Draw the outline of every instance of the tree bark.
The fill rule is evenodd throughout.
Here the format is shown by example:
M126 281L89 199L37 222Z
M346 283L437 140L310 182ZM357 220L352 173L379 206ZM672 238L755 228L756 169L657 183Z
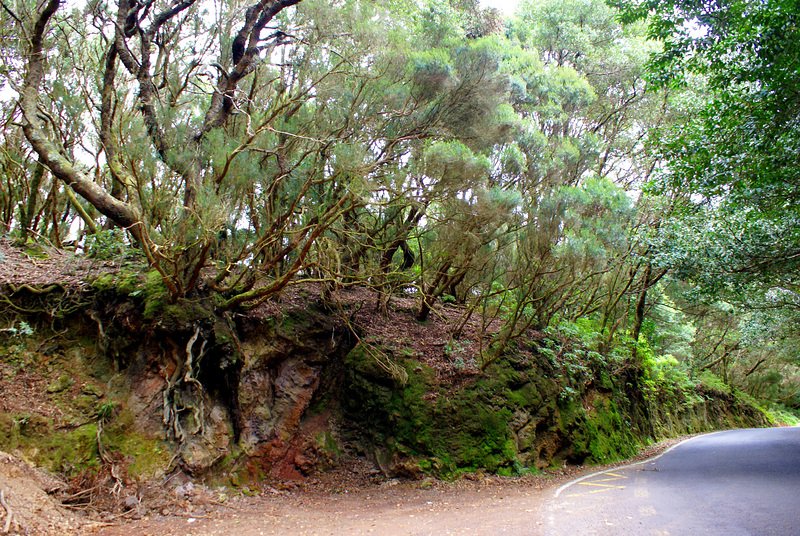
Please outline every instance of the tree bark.
M635 314L635 322L632 335L633 341L633 349L632 353L634 361L638 360L638 353L637 346L646 311L647 294L648 290L660 280L668 271L663 270L655 276L653 276L652 269L652 265L648 264L646 265Z
M22 126L24 134L34 150L39 156L41 164L45 167L57 178L96 207L98 211L129 231L137 241L142 241L142 232L140 215L134 207L115 198L94 182L92 178L72 164L68 159L61 155L58 149L47 137L38 113L39 95L44 74L45 55L43 51L43 38L50 20L60 5L59 0L49 0L36 21L30 42L27 71L21 91L19 103L22 114Z

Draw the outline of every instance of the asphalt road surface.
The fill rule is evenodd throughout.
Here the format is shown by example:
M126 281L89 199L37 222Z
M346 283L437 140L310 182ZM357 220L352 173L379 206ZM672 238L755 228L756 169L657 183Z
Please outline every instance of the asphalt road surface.
M545 507L547 536L580 536L587 535L610 536L800 536L800 427L724 431L696 437L679 444L653 460L592 475L565 485L557 491L555 499Z

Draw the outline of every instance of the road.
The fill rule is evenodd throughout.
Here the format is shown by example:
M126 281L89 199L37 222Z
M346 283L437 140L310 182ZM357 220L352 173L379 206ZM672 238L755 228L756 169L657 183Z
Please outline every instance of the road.
M567 484L557 491L555 499L544 508L546 536L697 536L797 536L800 532L800 428L771 428L724 431L696 437L679 444L652 461L601 472Z

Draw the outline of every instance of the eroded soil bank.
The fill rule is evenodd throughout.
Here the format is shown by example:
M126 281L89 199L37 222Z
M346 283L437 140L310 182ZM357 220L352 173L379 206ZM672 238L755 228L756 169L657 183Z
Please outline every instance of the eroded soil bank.
M726 389L711 384L676 388L665 381L645 377L639 364L604 357L568 337L532 331L482 370L480 352L497 326L482 326L461 307L439 304L428 322L414 320L414 297L396 295L382 314L375 312L376 295L368 289L296 288L254 310L217 312L212 294L168 303L158 278L124 262L95 264L60 252L29 252L3 244L4 263L0 266L0 445L18 460L59 477L40 487L42 505L81 516L51 517L40 523L16 515L17 533L66 534L78 519L104 524L119 519L163 519L183 535L190 525L214 533L213 520L277 507L273 522L289 523L293 511L305 511L309 527L324 520L348 524L356 507L392 514L406 500L416 505L415 519L431 501L437 507L428 510L469 527L469 517L441 504L463 504L458 484L442 484L442 478L479 487L500 475L501 496L513 489L534 493L549 480L534 474L587 463L601 463L629 457L656 438L728 427L765 425L769 421L762 412ZM476 510L501 508L478 493ZM25 507L21 492L10 492L12 511ZM354 492L361 502L337 506ZM277 524L283 533L303 527Z

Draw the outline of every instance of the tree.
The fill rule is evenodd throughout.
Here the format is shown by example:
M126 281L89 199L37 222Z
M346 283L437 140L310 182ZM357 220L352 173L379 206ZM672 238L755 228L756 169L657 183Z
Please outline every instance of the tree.
M44 168L87 201L106 221L125 228L163 279L173 300L194 292L202 276L224 297L223 308L252 304L278 293L300 275L339 278L336 258L342 256L324 245L331 238L359 243L363 218L372 217L366 207L388 207L405 194L401 159L427 138L471 137L472 119L495 104L479 102L478 78L439 88L436 77L425 79L424 61L407 68L409 35L415 24L404 2L396 2L394 14L370 2L306 3L289 18L285 14L300 0L217 6L190 0L169 4L121 2L113 13L103 4L92 4L83 12L60 13L55 0L38 11L6 12L30 38L27 49L18 51L9 66L25 66L24 76L8 77L19 89L22 130ZM396 236L372 236L364 243L411 252L401 232ZM60 65L80 65L76 78L62 79L52 73ZM455 67L468 74L472 60L465 56Z
M689 100L684 121L659 134L667 139L662 152L666 163L654 185L658 191L680 192L687 199L683 225L693 237L680 239L674 228L668 231L683 243L713 244L706 256L693 247L679 264L714 286L741 286L756 282L796 289L800 255L800 235L797 230L800 175L800 129L797 119L800 103L795 84L800 72L800 58L797 1L773 0L765 2L725 1L706 4L692 2L655 0L643 2L619 2L628 20L648 18L651 35L664 41L664 50L651 60L652 78L661 83L683 84L709 96ZM698 272L699 265L690 266L692 258L707 258L708 267ZM694 217L699 209L705 212L702 217Z
M381 311L394 291L412 290L419 300L418 319L425 320L436 300L448 295L467 306L464 320L476 311L507 323L491 345L496 355L528 329L592 315L608 346L621 337L636 336L653 301L648 295L664 271L649 265L637 230L660 217L641 199L633 203L623 189L643 184L656 164L645 134L655 125L668 122L671 104L666 91L645 92L642 51L653 49L638 27L621 27L610 8L591 0L523 4L520 17L501 34L496 11L481 10L476 1L432 1L418 10L415 2L400 0L383 5L357 0L328 3L315 0L217 6L189 0L176 4L92 4L83 11L61 12L51 3L42 11L3 12L35 39L3 48L9 60L8 79L19 89L21 114L17 118L32 149L23 168L35 170L40 160L44 181L58 177L63 190L52 214L82 215L87 232L117 225L123 227L163 279L173 301L212 290L221 309L254 305L301 281L321 281L328 292L347 284L373 285ZM11 225L42 209L43 192L29 195L29 205ZM53 75L71 64L82 67L69 79Z
M261 35L276 15L300 0L277 0L260 2L249 6L234 38L212 31L203 35L207 23L200 5L193 0L165 4L119 1L115 14L107 11L105 4L89 4L84 15L76 12L58 18L59 1L53 0L30 11L27 7L18 15L5 5L6 11L13 16L27 43L25 73L19 90L22 130L43 166L107 218L128 231L162 275L173 297L182 296L195 285L217 229L209 229L198 237L198 228L208 225L207 207L198 204L203 189L214 183L215 175L205 168L207 139L230 123L240 107L239 84L253 73L281 40L280 35ZM69 82L48 75L60 59L52 57L53 47L72 51L73 44L60 33L69 30L85 38L85 47L68 56L88 70L97 67L100 87L94 89L86 78L77 82L88 107L76 113L67 123L78 129L83 119L94 119L98 139L109 175L110 190L90 175L55 135L58 125L41 114L44 98ZM163 254L166 244L157 238L159 222L148 209L159 188L184 192L180 211L175 212L182 230L170 237L176 243L169 245L179 254ZM142 162L119 150L122 143L141 134L148 137L154 159L149 165L161 168L151 177L151 192L142 178ZM206 90L209 97L201 121L198 117L202 105L196 101L186 106L181 97L191 82ZM199 79L198 66L211 54L216 55L217 80L214 87ZM120 83L136 85L136 95L120 92ZM134 123L119 135L114 132L123 118ZM138 118L124 111L135 100ZM249 141L257 136L250 132ZM227 21L229 31L233 20Z

